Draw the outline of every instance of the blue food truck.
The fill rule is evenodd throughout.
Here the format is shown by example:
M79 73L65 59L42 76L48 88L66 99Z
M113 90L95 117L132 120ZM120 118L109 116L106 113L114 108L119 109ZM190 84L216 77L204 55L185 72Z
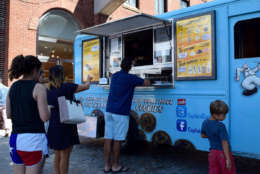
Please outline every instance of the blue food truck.
M102 118L105 113L106 103L109 91L109 83L112 74L120 69L120 63L123 57L133 57L134 65L130 73L135 74L143 78L151 79L152 84L148 87L137 87L135 93L132 105L131 116L138 128L138 138L159 144L182 145L188 144L198 150L207 151L209 147L208 141L200 137L201 123L210 116L209 109L210 103L217 99L225 101L230 107L225 123L229 134L233 153L242 156L260 158L260 125L260 116L258 112L260 100L260 93L257 89L260 85L260 28L260 0L216 0L211 2L154 16L140 14L81 30L74 40L74 75L76 83L84 83L89 75L94 77L91 89L76 96L81 100L86 116ZM103 129L101 125L97 129Z

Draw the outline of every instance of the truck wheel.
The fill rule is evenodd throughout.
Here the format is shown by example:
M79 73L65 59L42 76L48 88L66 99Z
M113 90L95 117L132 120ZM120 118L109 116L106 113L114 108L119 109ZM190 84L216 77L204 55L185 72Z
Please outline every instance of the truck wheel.
M170 136L164 131L160 131L162 130L158 131L153 135L152 140L152 147L155 149L160 150L164 150L169 148L172 144L172 142Z
M193 144L190 142L186 140L179 140L175 142L174 146L176 151L179 152L195 151L196 150Z
M149 132L148 133L153 131L156 127L156 119L154 115L150 113L146 113L142 114L142 115L139 121L139 122L142 128L145 132Z

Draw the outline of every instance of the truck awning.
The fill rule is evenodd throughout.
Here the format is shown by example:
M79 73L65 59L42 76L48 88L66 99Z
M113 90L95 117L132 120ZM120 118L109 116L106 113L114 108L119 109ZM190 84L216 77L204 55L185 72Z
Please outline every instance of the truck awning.
M161 19L153 16L141 13L141 14L136 15L125 18L118 20L98 25L81 30L79 32L83 34L95 35L100 36L113 36L118 34L122 34L130 32L137 30L148 28L151 28L155 26L166 25L170 24L170 21Z

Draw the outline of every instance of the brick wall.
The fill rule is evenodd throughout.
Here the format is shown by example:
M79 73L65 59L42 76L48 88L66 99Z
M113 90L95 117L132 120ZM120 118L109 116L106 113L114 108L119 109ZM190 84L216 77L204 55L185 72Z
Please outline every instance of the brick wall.
M190 4L191 6L203 3L205 2L202 0L190 0ZM206 0L209 1L211 0Z
M178 0L168 0L168 11L176 10L180 8L180 1Z
M7 80L7 68L8 44L8 13L9 1L7 0L1 0L0 3L0 78L4 81L2 82L6 84Z
M110 15L108 21L112 20L116 20L121 18L137 14L138 13L146 13L152 15L156 14L155 13L155 0L139 0L139 9L129 8L123 4L124 5L122 5ZM180 8L180 0L167 0L167 11L169 11L176 10ZM202 0L189 0L191 6L203 3L205 2ZM206 1L210 1L212 0L208 0Z
M72 14L83 29L84 28L97 24L101 22L105 22L107 18L101 15L94 16L94 10L93 6L94 4L94 0L11 0L9 10L10 10L9 29L9 43L7 43L9 51L7 63L5 69L7 70L10 65L13 58L17 55L22 54L27 55L29 54L36 55L36 50L37 30L38 24L41 17L43 15L47 12L53 9L63 9ZM7 71L5 73L7 76ZM9 1L5 0L3 1Z
M42 15L49 11L53 9L63 9L67 11L73 15L80 25L82 29L88 27L98 24L103 23L110 20L114 20L133 15L141 12L149 14L154 15L155 10L154 4L154 0L139 0L139 9L135 9L127 7L123 4L108 17L103 15L94 15L94 0L9 0L0 0L0 2L10 2L9 7L9 33L8 31L9 39L5 41L8 48L8 60L6 61L5 72L5 76L7 76L7 71L13 58L20 53L25 55L29 54L36 55L36 49L37 29L39 21ZM168 11L175 10L179 8L180 2L179 0L168 0ZM200 0L190 0L192 5L203 2Z

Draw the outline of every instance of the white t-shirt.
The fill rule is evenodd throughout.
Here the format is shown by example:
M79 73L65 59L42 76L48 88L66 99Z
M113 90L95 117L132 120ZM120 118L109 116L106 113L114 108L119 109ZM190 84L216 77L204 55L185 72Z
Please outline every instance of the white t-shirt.
M1 82L0 85L0 106L5 106L6 104L6 99L8 91L9 88L3 84Z

